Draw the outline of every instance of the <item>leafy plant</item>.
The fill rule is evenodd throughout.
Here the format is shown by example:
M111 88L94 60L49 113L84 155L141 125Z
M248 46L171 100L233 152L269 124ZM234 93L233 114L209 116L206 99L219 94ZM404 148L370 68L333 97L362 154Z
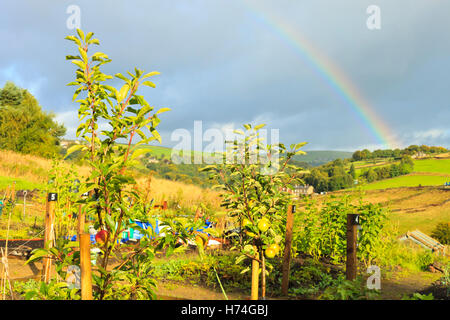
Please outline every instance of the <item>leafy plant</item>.
M418 293L414 293L412 296L408 296L406 295L402 297L402 300L434 300L434 297L432 293L430 293L427 295Z
M235 248L241 252L241 256L237 259L236 264L248 258L258 261L261 265L262 296L265 297L266 273L271 267L265 256L270 259L276 251L270 253L269 246L281 243L285 222L285 215L288 204L292 202L292 197L285 189L293 189L293 184L300 182L299 176L300 168L289 164L289 160L296 154L305 154L299 149L307 143L292 144L289 151L284 144L265 145L259 130L266 125L262 124L252 127L249 123L243 126L248 131L234 130L241 138L231 143L223 156L224 163L206 166L200 171L209 172L211 180L219 182L214 188L224 191L222 205L229 210L229 216L238 220L241 231L240 235L240 241Z
M134 68L134 73L128 72L128 77L120 73L115 73L115 78L122 81L122 86L118 89L104 83L113 77L102 72L100 68L111 61L105 53L96 52L88 56L90 45L99 45L99 40L93 38L92 31L85 35L82 30L77 29L77 35L65 37L77 45L78 55L70 55L66 57L77 67L75 80L67 85L77 86L73 97L73 101L81 94L85 95L80 99L76 100L80 105L78 113L81 123L77 129L76 134L85 140L86 144L74 145L68 150L67 155L75 151L80 151L84 153L87 163L91 169L90 174L81 185L78 195L86 192L90 192L90 197L84 200L79 200L78 203L83 204L88 214L96 217L96 228L107 231L107 237L102 247L103 255L100 265L99 288L98 299L104 299L113 279L120 279L120 268L115 268L112 272L107 271L110 258L115 252L119 236L130 225L131 207L126 199L131 198L138 199L139 195L131 187L137 183L127 168L135 162L137 158L149 150L137 148L142 144L146 144L154 140L161 142L161 138L156 128L160 124L159 114L170 109L164 108L154 112L154 107L149 104L142 95L138 95L138 89L142 86L155 87L154 83L147 79L160 73L157 72L144 73L141 69ZM101 123L108 123L107 127L102 130L98 129ZM126 144L120 144L117 140L126 140ZM140 137L140 141L133 141L136 136ZM142 248L136 251L142 253Z
M450 222L443 222L438 224L432 232L431 236L437 240L442 244L446 245L450 245Z
M332 285L325 289L324 293L318 299L329 300L371 300L376 298L379 294L379 292L375 290L371 290L367 289L365 281L363 277L359 277L353 281L345 280L344 275L337 278L339 279L334 280Z
M339 263L345 260L346 254L346 233L347 215L357 213L360 215L360 229L358 232L358 257L368 265L378 256L378 249L381 245L381 238L386 220L387 214L386 210L379 205L364 202L361 195L358 200L349 195L338 197L333 195L328 198L319 206L316 201L306 198L303 201L303 205L296 216L296 225L298 226L294 238L294 242L300 251L311 255L317 259L325 256L331 258L334 263Z
M78 206L73 206L78 199L77 194L79 186L79 179L77 179L77 174L73 166L68 167L63 164L61 160L53 159L51 168L49 172L49 180L47 186L47 192L56 192L58 196L55 206L55 219L54 223L55 229L55 237L69 236L75 232L75 228L77 221L75 218L78 213Z
M14 291L23 296L27 300L78 300L81 298L79 294L79 289L73 288L74 289L69 289L66 282L62 282L52 279L48 284L42 281L38 281L31 279L26 282L22 282L16 281L14 284Z
M67 274L67 268L71 265L80 265L80 255L77 242L71 242L70 240L62 238L57 238L55 241L55 246L48 249L44 248L33 249L31 257L27 260L26 264L40 260L45 257L48 257L55 261L56 271L60 279L66 280Z

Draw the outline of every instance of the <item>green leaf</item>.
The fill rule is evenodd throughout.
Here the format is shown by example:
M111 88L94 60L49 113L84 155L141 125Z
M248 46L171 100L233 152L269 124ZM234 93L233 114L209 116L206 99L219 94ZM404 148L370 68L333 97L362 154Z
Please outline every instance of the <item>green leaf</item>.
M105 217L105 221L110 231L115 232L115 223L111 216L108 214L106 214Z
M157 130L154 130L150 132L153 134L153 135L161 145L162 141L162 140L160 135Z
M167 108L162 108L160 109L155 113L156 115L164 112L171 111L171 109L166 107Z
M143 154L145 154L149 152L150 152L150 150L145 148L143 148L135 150L130 158L130 160L136 159L138 157Z
M79 39L74 36L66 36L65 39L68 40L75 42L77 45L81 46L81 43Z
M93 44L100 45L100 43L98 39L93 39L89 41L88 40L88 44Z
M90 40L94 33L93 32L89 32L86 36L86 42L88 42Z
M67 157L71 154L75 152L84 148L86 147L83 145L76 145L78 144L71 146L67 151L66 155L64 156Z
M160 73L156 71L155 71L148 73L143 76L142 79L146 79L147 78L155 75L159 75Z
M27 264L34 261L38 260L48 255L48 254L47 250L43 249L36 249L32 251L32 253L31 257L27 260L25 264Z
M80 39L84 41L85 40L85 36L83 31L82 30L77 28L76 30L78 35L80 38Z
M100 52L96 52L96 53L92 55L92 59L96 59L101 58L108 59L108 55L104 54L106 53Z
M81 60L81 57L79 56L67 55L66 58L66 60L72 60L76 59Z
M116 77L126 82L127 82L130 80L128 79L123 75L121 73L117 73L116 75L115 73L115 77Z
M86 51L83 48L79 47L78 48L78 49L84 63L87 63L88 59Z
M308 143L306 142L301 142L303 143L299 143L295 145L295 149L298 149L306 145Z
M86 66L84 62L82 61L76 60L72 60L74 61L70 61L81 69L84 70Z
M126 84L124 85L123 85L119 92L117 96L117 100L118 102L122 102L125 98L130 88L131 87L127 84Z
M153 82L149 81L145 81L141 84L143 85L155 88L156 86Z

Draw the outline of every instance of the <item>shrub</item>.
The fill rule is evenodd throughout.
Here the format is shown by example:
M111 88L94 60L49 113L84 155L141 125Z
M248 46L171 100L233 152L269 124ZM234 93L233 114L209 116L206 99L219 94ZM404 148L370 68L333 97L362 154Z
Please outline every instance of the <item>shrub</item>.
M444 245L450 245L450 222L443 222L438 224L437 225L431 235L434 238Z

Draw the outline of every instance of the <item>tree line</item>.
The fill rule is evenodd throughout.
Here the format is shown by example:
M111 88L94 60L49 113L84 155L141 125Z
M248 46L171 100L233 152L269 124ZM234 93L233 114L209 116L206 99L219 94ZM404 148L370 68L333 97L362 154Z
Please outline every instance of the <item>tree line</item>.
M352 156L352 161L358 161L376 159L389 158L393 158L399 160L405 156L411 156L420 154L429 155L434 155L449 152L449 150L443 147L436 146L432 146L420 145L422 146L415 145L411 145L404 149L393 149L377 150L371 151L367 149L355 151Z
M362 182L373 182L379 180L391 178L411 173L414 169L414 163L411 157L407 155L404 155L398 164L396 163L386 166L381 166L374 168L369 167L358 175L354 164L351 159L347 159L343 160L339 159L333 161L329 163L312 169L307 173L305 173L302 177L305 184L312 185L315 189L316 192L320 192L335 191L352 187L356 183L360 184ZM351 166L347 169L349 164Z
M360 174L359 178L363 178L366 181L370 183L376 181L395 177L408 174L414 171L414 162L410 156L404 156L401 160L399 164L392 164L388 166L382 166L374 168L369 168Z

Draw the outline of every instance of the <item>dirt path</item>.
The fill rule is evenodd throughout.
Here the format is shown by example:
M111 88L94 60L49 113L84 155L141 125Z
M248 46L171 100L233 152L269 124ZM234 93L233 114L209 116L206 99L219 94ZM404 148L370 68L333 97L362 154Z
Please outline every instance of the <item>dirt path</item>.
M388 300L395 300L400 299L405 295L409 295L423 290L431 286L433 282L442 277L441 273L422 272L412 273L407 273L397 272L388 275L388 278L381 279L381 294L379 299ZM158 297L163 300L224 300L225 298L220 288L213 289L209 288L205 288L199 285L191 284L179 283L171 281L158 280L156 291ZM10 271L11 281L24 280L32 278L38 279L42 266L41 262L25 265L25 260L21 259L8 259ZM249 300L249 293L236 291L225 292L230 300Z
M219 288L216 290L195 285L182 284L169 281L159 281L157 288L156 293L159 298L163 300L225 300L225 297ZM247 294L236 292L225 292L229 300L249 300L249 294Z
M402 299L403 296L412 294L423 290L429 287L434 282L439 279L442 275L441 273L421 272L416 273L411 273L407 274L401 273L390 275L388 279L382 279L381 284L381 292L380 299L387 300L397 300Z

